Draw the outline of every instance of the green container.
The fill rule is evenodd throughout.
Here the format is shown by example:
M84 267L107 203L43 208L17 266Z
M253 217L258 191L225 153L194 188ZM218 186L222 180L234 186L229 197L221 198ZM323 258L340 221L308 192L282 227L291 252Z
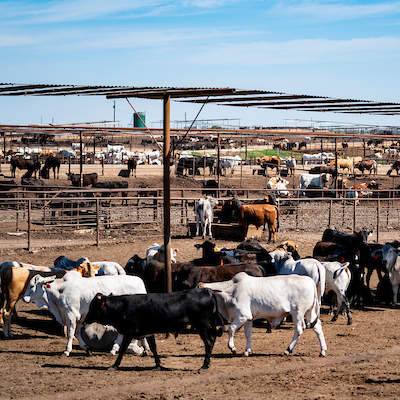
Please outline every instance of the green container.
M134 113L134 127L139 128L144 128L145 126L145 113L141 112L137 113ZM139 117L140 115L140 119Z

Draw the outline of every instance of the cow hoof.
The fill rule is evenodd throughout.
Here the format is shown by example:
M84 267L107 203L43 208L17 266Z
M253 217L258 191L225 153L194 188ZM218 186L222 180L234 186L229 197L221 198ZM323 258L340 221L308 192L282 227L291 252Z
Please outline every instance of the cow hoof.
M247 349L243 354L245 355L243 356L249 357L247 356L251 355L251 349Z
M68 357L70 353L69 351L65 351L61 354L62 358L63 356L67 356Z
M333 322L337 321L338 317L338 316L335 315L331 320L331 322Z
M232 353L232 354L236 354L236 348L235 347L230 349Z
M347 325L351 325L352 323L352 319L350 316L348 319Z
M287 349L286 351L285 349L284 355L288 356L291 355L291 351Z
M326 353L326 351L324 351L320 353L319 357L325 357Z

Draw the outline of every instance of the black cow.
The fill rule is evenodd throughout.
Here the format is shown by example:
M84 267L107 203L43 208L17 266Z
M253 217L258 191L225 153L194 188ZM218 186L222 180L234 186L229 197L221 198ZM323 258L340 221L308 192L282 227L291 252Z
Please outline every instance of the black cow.
M41 172L41 176L45 179L49 179L50 175L50 168L51 170L52 168L53 172L54 179L56 179L56 171L57 173L57 179L59 179L59 174L60 166L61 162L59 158L55 157L51 154L50 156L46 158L45 163L43 167Z
M199 167L204 169L209 168L209 175L211 175L214 169L215 161L213 157L207 157L195 156L197 157L187 158L183 157L179 159L176 171L177 175L184 175L185 173L189 175L193 175L193 166L195 175L200 175Z
M200 244L196 244L195 246L197 250L202 249L202 257L191 261L197 266L211 266L216 265L231 264L237 262L237 259L232 255L230 255L223 251L214 251L215 243L211 242L207 240Z
M323 242L332 242L346 246L357 246L363 242L367 242L368 236L370 236L372 232L370 231L362 230L358 232L354 232L354 234L348 234L329 228L324 231L322 239Z
M218 311L216 295L209 289L194 289L170 293L157 293L142 295L104 296L98 293L91 303L83 325L95 322L112 325L124 336L118 356L111 369L117 369L128 346L132 340L147 337L150 348L155 358L156 368L162 369L154 337L154 333L175 333L175 337L184 330L189 324L196 329L204 343L205 349L205 356L202 369L207 369L210 364L210 360L216 337L223 335L224 323ZM220 325L220 330L216 328Z
M208 196L212 196L216 197L216 195L218 187L218 182L215 180L208 180L202 182L202 188L203 186L202 194Z
M108 189L127 189L128 187L128 181L107 181L105 182L97 182L96 184L92 185L93 188ZM120 195L123 197L127 197L128 193L125 191L118 192L116 191L111 192L103 191L101 194L102 197L116 197ZM122 204L126 201L127 204L127 200L122 200Z
M223 205L222 206L220 214L220 222L222 223L226 223L237 222L238 220L238 216L239 210L243 203L239 199L235 198L232 198L232 199L225 201Z
M87 174L83 174L83 187L89 186L90 185L94 186L97 182L98 178L98 174L96 173L91 173ZM71 180L72 185L76 187L80 187L80 174L67 173L68 179Z
M31 178L33 173L35 172L35 178L36 176L37 171L40 171L40 163L38 159L25 159L22 157L17 156L13 156L10 161L11 165L10 167L11 169L12 177L16 178L15 177L15 172L17 168L21 170L25 170L26 168L27 172L22 176L26 178Z
M130 158L129 158L127 162L128 170L128 178L130 175L133 170L136 178L136 174L137 162L136 158L132 157Z

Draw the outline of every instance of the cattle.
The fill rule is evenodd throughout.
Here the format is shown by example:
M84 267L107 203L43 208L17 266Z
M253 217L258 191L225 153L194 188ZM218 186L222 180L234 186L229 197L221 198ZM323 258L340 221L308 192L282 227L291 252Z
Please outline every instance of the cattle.
M109 325L102 325L97 323L93 323L88 325L83 325L81 329L81 335L83 340L90 350L109 352L113 355L117 353L122 343L123 337L115 328ZM127 349L126 353L142 354L149 351L147 341L143 341L144 347L138 345L136 340L130 343Z
M55 259L53 263L55 268L67 270L70 270L76 268L85 262L89 262L89 259L85 257L80 258L76 261L69 259L65 256L62 255Z
M61 162L59 158L52 155L51 155L46 158L46 159L43 167L41 172L41 176L45 179L49 179L50 177L50 169L53 169L53 174L55 180L57 175L57 179L59 179L59 173Z
M46 183L41 179L36 178L32 177L28 178L26 177L22 177L21 180L21 185L24 186L30 186L33 188L27 188L27 190L37 190L40 188L46 187Z
M218 182L215 180L208 180L202 182L202 188L203 186L202 194L206 196L216 196L217 190L219 186L218 187Z
M220 214L220 222L222 223L226 223L237 222L238 220L239 209L243 203L239 199L235 198L231 198L233 199L227 200L225 201L222 206Z
M390 176L393 170L395 170L397 174L398 175L399 175L400 165L400 159L397 160L391 165L389 171L388 169L387 175Z
M326 185L329 180L330 175L325 173L318 176L312 174L306 173L304 173L300 175L298 189L301 189L300 194L302 195L306 195L305 189L323 189Z
M24 175L24 177L28 178L32 177L32 175L35 171L35 176L38 171L40 171L40 161L37 159L26 159L22 157L17 156L13 156L11 159L10 163L10 167L13 179L14 177L15 179L15 172L17 168L21 170L25 170L26 168L27 172Z
M268 225L269 235L268 243L272 239L274 244L276 241L276 233L279 228L279 213L277 207L272 205L266 204L251 204L249 205L242 205L239 210L238 222L242 229L244 239L247 239L247 234L248 226L252 224L256 226L257 230L260 226L264 226L263 230L265 231L265 226Z
M372 171L375 175L377 172L377 162L374 160L364 160L354 164L354 168L355 168L361 171L362 175L363 174L365 170L369 171L370 175Z
M147 293L144 284L141 278L134 276L104 276L89 278L84 278L77 272L71 271L61 279L56 279L56 276L42 277L36 275L30 280L23 298L25 302L35 302L41 308L47 307L61 325L66 325L68 340L64 354L68 356L72 350L72 342L75 334L82 349L87 350L87 346L82 339L80 332L82 322L88 311L90 303L96 294L100 292L104 294L128 294Z
M287 197L290 196L290 192L287 189L287 185L289 185L288 181L280 177L271 177L267 183L267 188L270 189L274 189L274 194L276 195L283 196Z
M175 277L176 282L175 286L179 289L187 289L196 287L201 282L219 282L228 280L234 277L238 272L243 272L251 276L255 276L260 277L264 276L264 270L256 264L243 262L241 263L225 264L217 266L192 266L188 265L181 269L179 273Z
M206 234L207 226L210 240L212 237L212 233L211 224L213 220L213 208L218 204L218 200L208 195L207 197L199 199L195 206L196 224L196 236L199 236L200 230L200 226L202 231L202 238L204 239Z
M280 169L281 163L282 162L280 157L274 156L265 156L258 158L258 160L257 161L265 171L266 173L268 167L271 169L276 169L276 173L278 173Z
M78 268L84 268L90 270L94 270L96 275L98 276L109 275L107 276L122 275L127 275L124 269L121 265L116 262L110 261L97 261L92 263L87 261L80 264Z
M128 181L107 181L103 182L98 182L92 185L93 188L106 189L127 189L128 187ZM120 195L123 197L127 197L129 192L125 191L112 191L108 192L106 191L102 191L101 194L102 197L116 197ZM123 199L122 204L125 203Z
M391 243L386 243L382 248L382 263L385 265L388 272L393 294L392 306L395 307L397 302L399 283L400 285L400 260L399 256L400 250L399 251L400 245L399 241L395 241Z
M137 178L136 177L137 159L134 157L130 157L127 161L128 172L128 176L129 178L132 172L132 175L134 170L135 178Z
M280 249L277 249L269 253L271 257L271 260L274 265L278 275L292 275L290 274L305 275L311 277L315 283L319 298L319 302L321 305L321 300L325 289L326 273L322 264L317 260L312 258L300 259L295 261L290 253Z
M294 243L294 242L290 240L286 240L277 246L275 250L277 249L281 249L291 254L294 260L298 260L301 258L298 252L298 245Z
M165 261L165 256L164 245L160 245L157 243L153 243L146 251L146 255L145 257L146 261L153 260L155 260L164 263ZM179 249L174 249L170 248L171 256L171 262L176 263L176 258L178 250Z
M98 179L98 174L96 173L90 173L88 174L83 174L82 183L83 183L83 187L88 187L86 186L92 185L92 187L97 183ZM80 187L80 174L67 173L68 180L70 180L72 184L72 186L76 187Z
M309 170L309 174L329 174L336 178L337 174L337 169L335 165L319 165L314 167Z
M354 232L353 234L347 234L333 229L327 228L324 232L322 238L322 242L332 242L346 246L353 247L359 247L363 242L367 242L368 237L372 235L371 231L362 230L358 232Z
M324 153L312 154L304 154L303 153L302 160L303 165L307 165L309 163L318 163L320 164L324 162L326 163L328 161L335 158L333 154L332 153L328 153L322 152Z
M189 175L193 175L193 170L195 175L200 175L199 167L205 170L209 167L209 176L213 173L215 163L215 159L212 157L191 157L193 156L187 157L181 156L178 161L178 164L175 172L179 175L183 175L187 174Z
M196 289L170 293L156 293L144 295L105 296L98 293L92 301L85 319L85 324L93 322L112 325L124 336L118 357L111 368L117 369L128 346L132 340L147 337L150 347L155 359L156 368L162 369L154 337L154 333L168 333L173 332L176 336L184 330L188 324L195 328L203 341L205 348L205 355L202 369L209 368L212 351L217 336L221 336L223 331L224 323L218 312L217 301L213 292L207 289ZM217 330L218 325L222 326Z
M227 156L223 158L220 158L219 163L219 170L222 175L226 175L226 170L229 169L231 173L231 175L233 175L235 168L240 165L241 161L241 160L240 156L230 157Z
M202 283L198 286L212 289L217 296L219 312L230 324L228 331L229 335L228 348L236 354L236 348L234 342L234 334L244 324L244 332L247 340L244 355L248 356L251 352L252 321L258 319L267 319L272 328L276 328L286 316L291 315L294 323L294 335L292 340L284 354L290 356L305 327L304 318L315 331L320 343L320 355L325 357L327 348L319 317L319 305L316 287L312 279L306 276L293 275L289 276L257 277L251 277L244 273L239 273L232 279L226 282L208 283Z
M324 266L326 274L326 282L325 293L331 290L335 293L337 301L337 307L333 317L332 322L336 321L340 312L341 312L343 308L347 315L347 323L348 325L352 324L352 318L350 310L350 305L346 293L350 284L351 278L351 272L348 267L350 263L348 262L342 263L335 261L331 262L322 262L323 267Z
M330 161L329 165L331 166L335 166L335 164L338 168L347 169L348 173L352 173L353 171L354 161L348 157L349 158L343 159L339 159Z
M200 244L196 244L195 246L197 250L202 249L202 257L195 259L191 261L194 265L199 266L203 266L207 265L209 266L218 265L229 264L237 262L237 259L232 255L226 253L226 251L219 251L215 249L215 244L207 240Z
M5 339L13 337L11 329L11 319L14 312L17 301L22 298L29 282L34 276L54 276L61 277L65 275L66 271L57 270L49 271L44 271L32 270L17 266L6 265L1 268L0 276L1 282L1 298L0 307L3 320L3 331Z
M290 175L294 175L296 168L296 159L293 157L288 156L288 157L285 158L284 162L289 171Z

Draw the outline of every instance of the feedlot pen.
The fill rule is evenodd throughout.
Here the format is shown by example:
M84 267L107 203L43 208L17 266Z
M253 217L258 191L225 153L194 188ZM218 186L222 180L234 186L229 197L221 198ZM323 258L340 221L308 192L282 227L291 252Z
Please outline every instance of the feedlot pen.
M129 241L129 238L153 237L160 241L163 234L163 206L162 189L128 189L123 197L118 190L98 191L94 193L91 189L59 192L51 191L32 192L22 191L13 192L13 198L0 198L0 244L1 248L41 248L51 246L63 246L75 244L98 244L113 241ZM350 232L363 229L373 231L379 242L379 233L400 229L400 198L378 198L377 192L372 198L355 199L331 198L297 198L295 191L292 198L278 199L279 214L279 229L277 237L279 243L279 232L305 232L322 233L328 227ZM202 195L200 189L171 189L171 234L176 237L189 237L189 223L195 222L195 203ZM243 189L245 195L238 198L249 200L266 196L271 190L259 190ZM219 197L220 204L232 197Z

